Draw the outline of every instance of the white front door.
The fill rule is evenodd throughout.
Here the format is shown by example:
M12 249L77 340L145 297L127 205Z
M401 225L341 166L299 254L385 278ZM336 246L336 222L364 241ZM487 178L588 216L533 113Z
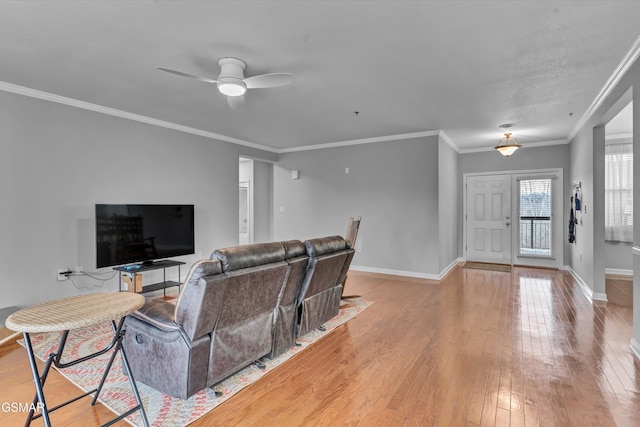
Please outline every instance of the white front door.
M483 176L467 176L466 217L466 249L466 261L473 261L494 263L511 264L512 260L511 239L511 180L511 175L487 175Z

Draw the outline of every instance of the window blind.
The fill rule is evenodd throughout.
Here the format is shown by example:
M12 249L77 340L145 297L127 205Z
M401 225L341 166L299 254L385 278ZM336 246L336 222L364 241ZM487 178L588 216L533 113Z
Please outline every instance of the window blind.
M605 240L612 241L633 242L633 143L623 143L621 144L605 144Z

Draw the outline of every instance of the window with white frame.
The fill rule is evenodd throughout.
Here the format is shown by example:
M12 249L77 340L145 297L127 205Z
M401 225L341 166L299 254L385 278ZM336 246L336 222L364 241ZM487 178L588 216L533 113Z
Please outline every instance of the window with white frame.
M605 144L605 239L610 241L633 242L633 146L632 142Z
M553 211L552 182L552 178L538 178L534 179L519 179L519 251L518 256L525 257L537 257L552 258L554 255L553 251L552 226Z

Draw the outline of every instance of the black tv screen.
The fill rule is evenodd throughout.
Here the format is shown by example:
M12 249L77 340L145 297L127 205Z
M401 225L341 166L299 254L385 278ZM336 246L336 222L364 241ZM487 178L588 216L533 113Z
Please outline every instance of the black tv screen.
M133 263L151 263L155 260L178 256L191 254L195 253L194 236L194 205L124 204L95 204L96 232L96 268Z

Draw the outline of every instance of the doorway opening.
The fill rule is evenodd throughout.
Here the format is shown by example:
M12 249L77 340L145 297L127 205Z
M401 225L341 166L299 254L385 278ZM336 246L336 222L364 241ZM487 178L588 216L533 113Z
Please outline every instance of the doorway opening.
M253 183L253 160L240 157L239 162L239 244L242 245L254 242L253 232L254 222Z

